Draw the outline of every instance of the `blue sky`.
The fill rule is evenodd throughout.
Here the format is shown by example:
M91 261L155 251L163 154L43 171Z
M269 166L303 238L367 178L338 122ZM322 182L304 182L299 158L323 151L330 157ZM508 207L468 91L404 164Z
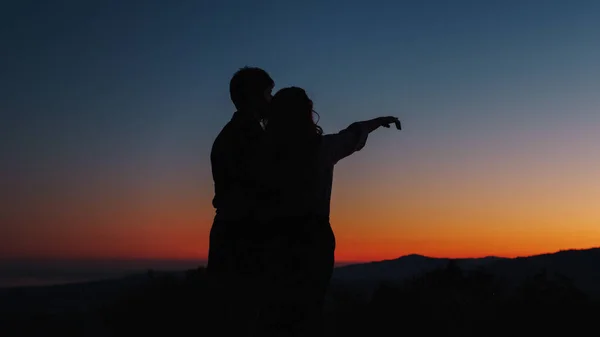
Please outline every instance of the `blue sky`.
M557 160L546 156L535 163L544 168L554 162L577 161L585 168L600 139L591 126L600 122L598 111L600 83L600 3L596 1L270 1L238 1L5 1L0 7L2 48L0 89L3 181L9 187L1 198L22 205L30 205L35 193L58 198L98 192L87 185L117 191L116 186L142 194L157 185L190 185L208 195L212 193L208 157L212 140L234 112L228 96L228 82L234 71L245 65L264 67L276 81L276 88L293 85L305 88L313 99L325 132L334 132L355 121L383 115L399 115L405 127L400 136L384 132L372 136L366 152L349 159L339 177L343 189L356 193L352 186L383 185L399 172L409 179L412 172L452 166L464 161L487 162L502 155L505 160L518 160L553 149L556 138L578 148L555 153Z

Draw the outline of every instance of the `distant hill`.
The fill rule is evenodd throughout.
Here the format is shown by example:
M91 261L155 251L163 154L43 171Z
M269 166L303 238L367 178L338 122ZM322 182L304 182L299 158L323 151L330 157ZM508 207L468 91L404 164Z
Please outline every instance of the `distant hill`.
M592 326L588 317L598 317L600 306L578 290L600 296L600 249L566 251L521 258L506 258L490 257L475 259L452 259L410 255L391 260L343 266L335 269L332 286L327 297L326 309L328 329L338 332L326 335L350 336L383 335L401 325L407 331L439 328L448 336L488 335L489 326L502 327L494 336L503 336L518 330L525 324L532 327L528 335L547 334L546 330L554 331L547 321L572 327ZM52 286L0 288L0 324L2 336L37 336L53 333L58 335L93 336L132 336L154 334L177 334L174 329L187 330L198 328L198 313L205 298L205 270L201 268L179 272L151 270L109 280ZM415 277L403 287L378 286L382 283L398 283ZM577 289L569 286L560 275L570 278ZM447 268L451 261L466 272L461 273L455 268ZM481 268L489 273L468 273ZM562 282L547 282L554 277ZM546 271L546 277L540 274L541 269ZM542 334L540 327L548 327Z
M463 270L472 270L476 268L483 268L495 276L512 284L516 284L538 272L545 269L550 276L558 274L571 279L576 286L592 295L600 295L600 247L586 250L570 250L553 253L527 257L509 258L492 257L461 259L434 258L418 255L410 255L391 260L349 265L336 268L333 275L332 284L350 284L370 291L383 282L390 283L397 283L405 280L445 266L453 259Z
M347 265L335 268L331 286L349 287L368 294L382 283L399 283L407 279L444 267L453 260L464 270L485 269L499 279L511 284L516 284L544 269L551 277L558 273L572 280L575 286L589 294L600 296L600 248L562 251L555 253L527 257L511 258L492 257L463 259L433 258L414 254L391 260ZM86 310L110 301L129 289L133 289L148 282L148 273L135 273L130 276L91 282L50 286L6 288L0 288L0 316L10 313L14 314L34 311L47 312L56 312L76 310ZM185 272L164 271L164 273L179 278L185 277Z

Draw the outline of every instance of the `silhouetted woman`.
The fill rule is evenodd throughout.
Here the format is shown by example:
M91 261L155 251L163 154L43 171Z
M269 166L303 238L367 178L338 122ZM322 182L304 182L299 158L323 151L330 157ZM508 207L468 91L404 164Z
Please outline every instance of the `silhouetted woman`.
M340 160L361 149L365 145L368 134L381 126L389 127L393 122L400 128L397 117L381 117L366 121L353 123L347 128L336 134L323 135L322 130L313 119L313 103L303 89L295 87L281 89L273 98L271 104L271 114L266 126L268 155L271 175L269 179L275 188L274 195L265 212L270 218L269 235L276 238L267 250L271 258L266 268L270 279L271 301L268 310L263 310L263 317L271 327L271 335L307 335L314 336L320 333L321 318L324 300L333 270L334 264L335 237L329 222L331 196L334 166Z

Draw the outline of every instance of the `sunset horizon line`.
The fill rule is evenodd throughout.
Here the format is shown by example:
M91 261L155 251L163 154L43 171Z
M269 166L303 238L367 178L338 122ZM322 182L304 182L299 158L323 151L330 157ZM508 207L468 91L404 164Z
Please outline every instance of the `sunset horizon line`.
M205 257L130 257L119 256L119 257L21 257L0 257L0 263L37 262L104 262L142 262L146 261L159 262L178 262L183 263L187 262L200 263L200 266L205 266L208 258ZM395 260L411 256L419 256L424 258L441 259L451 259L455 260L466 259L477 259L494 258L509 259L524 258L545 255L550 255L562 252L573 251L585 251L589 250L600 249L600 245L586 248L573 248L561 249L544 252L534 253L526 255L519 254L508 256L489 254L477 256L439 256L417 253L406 254L395 257L376 259L369 259L339 260L334 263L337 265L344 265L365 263L389 261Z

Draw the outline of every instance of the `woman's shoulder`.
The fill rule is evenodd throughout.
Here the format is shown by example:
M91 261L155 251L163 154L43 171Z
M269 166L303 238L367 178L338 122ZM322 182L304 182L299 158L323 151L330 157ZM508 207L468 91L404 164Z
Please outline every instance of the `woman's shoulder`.
M337 142L336 138L337 134L325 134L320 137L319 146L320 144L319 148L322 150L332 146Z
M336 161L332 159L340 147L342 147L344 142L342 137L338 134L326 134L322 135L318 149L319 149L319 157L322 161L332 162Z

